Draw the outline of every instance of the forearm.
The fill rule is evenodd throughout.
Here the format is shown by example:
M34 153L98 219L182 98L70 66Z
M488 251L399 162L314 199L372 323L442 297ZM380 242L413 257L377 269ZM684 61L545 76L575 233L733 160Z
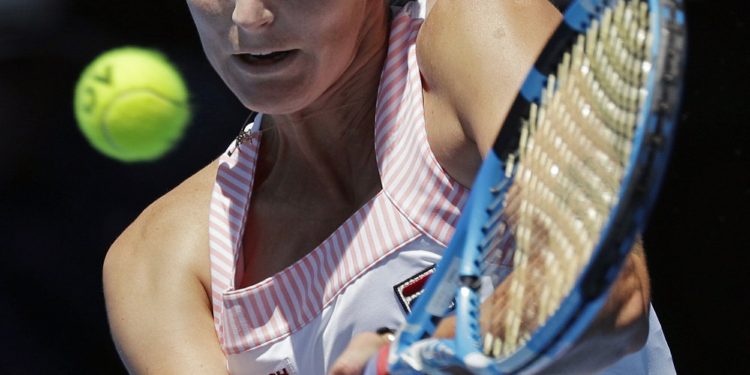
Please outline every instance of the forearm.
M648 334L650 296L648 274L642 244L638 241L626 260L622 270L616 281L604 306L590 326L568 352L548 366L542 373L549 374L570 374L593 373L603 370L627 354L636 351L645 344ZM363 358L374 355L383 341L371 332L361 335L351 343L334 367L334 374L359 374L366 363ZM455 336L455 317L452 316L442 320L434 333L435 337L449 338ZM508 287L506 282L483 304L499 302L491 300L503 295L503 288ZM486 314L487 309L483 309L482 319L485 330L492 318Z
M599 371L614 363L625 355L639 350L645 343L648 335L649 326L650 288L645 256L639 240L626 260L622 270L616 281L604 306L590 326L582 336L564 356L548 367L546 373L587 373Z
M617 280L613 285L608 298L605 304L589 327L571 349L549 367L549 373L588 373L600 370L615 362L625 355L641 348L645 343L649 331L648 321L650 301L649 282L645 258L641 243L638 241L629 255ZM436 337L453 337L455 330L455 319L453 317L442 320L435 333ZM509 280L506 280L484 304L503 304ZM483 308L482 321L483 330L490 330L493 325L494 315L485 313L494 309Z

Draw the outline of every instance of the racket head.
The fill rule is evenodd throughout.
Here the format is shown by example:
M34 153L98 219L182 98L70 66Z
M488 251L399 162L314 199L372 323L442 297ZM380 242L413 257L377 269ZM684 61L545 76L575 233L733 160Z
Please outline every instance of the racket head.
M572 2L564 14L564 20L540 55L534 67L529 73L492 149L479 173L451 244L413 311L391 354L392 370L417 365L423 370L457 364L477 372L504 373L533 371L543 367L570 347L589 325L605 301L610 288L639 231L644 228L663 176L675 130L675 121L678 111L685 50L685 19L680 0L613 1L582 0ZM509 273L508 259L520 257L517 249L525 236L519 232L534 232L534 227L512 226L519 209L514 212L514 194L519 195L516 183L526 173L523 166L518 167L519 149L527 148L530 117L541 116L539 108L563 87L559 67L563 57L595 25L600 25L604 17L612 17L619 4L631 4L632 13L647 11L641 25L626 31L635 33L635 40L642 38L644 58L633 63L643 70L637 90L637 104L629 120L628 151L620 162L623 166L614 191L616 198L605 210L606 216L595 230L599 234L574 272L573 281L564 286L552 308L523 334L505 350L496 350L496 335L488 341L482 331L492 330L492 323L480 322L479 310L487 263L498 263L490 277L491 288L500 288ZM455 298L457 322L455 340L418 344L419 351L412 350L416 342L432 334L437 323L446 313L451 298ZM495 260L487 261L487 237L504 238L496 248L505 246ZM399 354L409 358L410 366L399 366ZM550 279L524 280L530 285L535 281L550 284ZM604 113L602 122L618 122ZM515 320L525 318L518 305ZM498 201L502 202L497 209L486 209ZM519 270L514 270L510 282L518 278ZM514 285L507 289L525 287Z

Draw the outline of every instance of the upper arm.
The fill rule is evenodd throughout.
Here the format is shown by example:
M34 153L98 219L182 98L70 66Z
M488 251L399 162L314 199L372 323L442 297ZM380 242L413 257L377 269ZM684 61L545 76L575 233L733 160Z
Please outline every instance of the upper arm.
M539 53L561 20L561 15L548 0L477 0L468 2L457 0L436 0L420 32L417 48L418 59L424 83L425 119L431 148L447 172L466 185L472 181L483 156L489 151L525 77ZM590 334L607 338L614 336L627 341L629 351L643 344L644 335L643 323L648 321L649 291L648 274L642 248L639 241L629 256L620 277L615 284L607 304L594 324ZM454 322L449 319L442 322L437 335L452 336Z
M541 50L561 20L561 15L549 0L477 0L469 2L457 0L435 0L420 32L417 49L419 63L424 82L425 113L429 133L438 134L429 138L431 147L440 151L443 145L461 137L483 156L491 147L522 83ZM649 296L648 277L642 246L638 240L630 254L623 278L631 280L631 287L625 289L627 294L631 291L638 291L640 299L633 302L634 310L642 309ZM626 322L636 319L640 311L618 317Z
M108 316L113 337L119 352L128 369L134 373L191 373L202 374L227 372L225 362L214 330L210 299L207 289L209 276L207 237L201 233L207 232L207 218L208 203L205 188L189 181L147 208L133 224L117 239L108 252L103 269L104 287Z
M437 132L447 134L450 127L458 127L468 142L474 143L476 151L483 155L489 150L525 76L539 53L560 20L560 13L546 0L507 1L503 0L482 0L469 2L454 0L436 0L420 34L418 48L418 56L425 83L425 101L428 126ZM441 107L440 115L429 118L432 108Z

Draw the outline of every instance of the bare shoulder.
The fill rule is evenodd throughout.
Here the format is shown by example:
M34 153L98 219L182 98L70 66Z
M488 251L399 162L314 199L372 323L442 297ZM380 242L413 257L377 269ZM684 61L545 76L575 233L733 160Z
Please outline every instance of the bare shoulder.
M469 2L456 0L435 0L420 32L417 47L418 60L424 83L425 113L430 143L440 160L441 153L448 162L461 155L460 145L451 143L459 142L473 146L472 152L483 155L490 147L529 68L561 19L560 12L547 0L478 0ZM462 169L461 165L457 165L452 169ZM449 173L452 165L447 165Z
M214 329L210 297L210 272L208 250L208 213L213 182L217 166L216 161L191 177L149 206L123 233L111 247L106 257L103 271L104 291L108 317L113 338L122 359L131 373L226 373L224 356Z
M210 197L217 166L217 162L212 162L146 208L132 224L115 241L107 255L105 266L117 263L123 266L154 266L167 265L184 269L199 277L204 285L208 285L208 212Z
M149 206L123 233L111 247L106 256L103 272L104 294L112 336L123 361L131 373L225 373L225 360L214 329L210 297L210 278L207 219L216 163L212 163Z

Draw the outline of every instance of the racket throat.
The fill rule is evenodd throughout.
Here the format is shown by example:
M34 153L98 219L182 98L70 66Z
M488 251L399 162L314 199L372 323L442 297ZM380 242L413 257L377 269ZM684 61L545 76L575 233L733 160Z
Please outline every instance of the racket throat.
M483 353L480 337L479 327L480 301L479 290L481 287L481 278L471 275L461 275L459 278L460 285L456 298L456 355L471 372L480 374L485 373L492 365L492 360Z

